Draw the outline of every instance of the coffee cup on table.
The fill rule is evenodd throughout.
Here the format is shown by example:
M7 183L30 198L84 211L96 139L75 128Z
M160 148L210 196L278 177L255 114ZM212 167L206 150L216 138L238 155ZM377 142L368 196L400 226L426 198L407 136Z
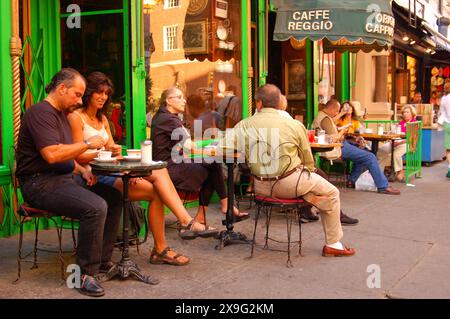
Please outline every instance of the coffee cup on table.
M141 157L141 150L139 149L127 149L127 153L128 157L137 158Z
M101 151L98 153L98 157L100 160L104 160L111 159L112 153L111 151Z

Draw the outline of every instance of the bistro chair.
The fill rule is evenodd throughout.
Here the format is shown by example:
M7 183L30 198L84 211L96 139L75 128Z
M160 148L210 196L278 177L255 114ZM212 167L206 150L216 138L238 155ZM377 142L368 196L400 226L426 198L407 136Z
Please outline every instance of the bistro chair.
M301 256L302 240L302 235L301 208L307 204L302 198L286 199L278 198L274 196L265 196L255 195L256 213L250 259L253 257L254 249L256 242L256 235L259 218L262 212L266 216L265 223L265 228L266 228L264 249L269 249L269 240L280 243L287 243L287 256L286 267L290 268L293 267L291 259L291 244L298 244L299 249L298 252ZM284 216L286 221L286 229L287 241L283 241L270 237L269 233L272 215L275 212ZM292 227L294 220L297 222L299 229L298 238L297 242L292 240ZM282 156L278 159L281 160Z
M65 222L68 219L71 223L73 245L73 249L72 253L76 254L76 241L74 219L63 217L60 219L59 224L57 219L58 215L57 213L44 210L33 207L24 202L17 207L17 215L19 218L19 227L20 231L19 236L19 241L17 257L18 271L18 278L13 282L18 283L21 277L21 262L33 262L31 269L38 268L37 253L39 251L58 254L61 271L61 279L65 281L65 262L62 254L68 252L62 250L62 234ZM53 223L57 234L58 242L58 246L57 250L54 250L43 248L39 245L39 227L41 218ZM26 254L22 254L23 238L23 232L24 224L31 221L34 223L34 229L35 233L33 250ZM18 200L18 191L20 187L17 179L15 175L16 168L15 155L15 150L13 146L10 151L9 162L10 163L11 179L15 200ZM39 262L39 264L53 264L56 262ZM29 259L30 255L32 255L32 260Z
M301 198L295 199L283 199L272 197L259 196L255 195L255 201L257 210L256 213L250 259L253 256L258 222L261 213L264 213L266 217L265 222L265 228L266 228L264 249L269 249L268 241L271 240L280 243L287 243L287 257L286 266L289 268L293 267L291 259L291 244L299 243L298 244L299 249L297 254L301 255L302 241L302 224L300 218L300 208L305 205L305 201ZM269 232L272 215L274 211L285 216L286 222L286 227L287 241L282 241L269 237ZM292 241L291 236L294 219L299 225L298 241Z

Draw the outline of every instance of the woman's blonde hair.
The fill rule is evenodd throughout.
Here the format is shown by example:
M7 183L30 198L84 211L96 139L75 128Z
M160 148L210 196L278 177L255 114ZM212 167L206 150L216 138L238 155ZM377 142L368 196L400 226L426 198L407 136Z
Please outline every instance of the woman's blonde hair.
M417 112L414 106L410 105L407 105L403 106L403 107L401 111L402 116L403 118L403 114L406 109L409 109L411 113L413 118L415 118L417 116Z
M450 82L446 82L448 83L445 83L444 88L444 92L445 94L449 94L450 92Z

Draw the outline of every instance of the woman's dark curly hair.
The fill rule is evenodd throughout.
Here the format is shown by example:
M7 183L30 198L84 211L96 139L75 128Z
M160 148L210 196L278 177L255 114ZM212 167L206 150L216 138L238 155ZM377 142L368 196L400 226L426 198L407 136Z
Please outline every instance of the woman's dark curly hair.
M92 72L86 79L86 89L85 93L82 99L83 103L82 109L86 110L89 104L90 99L93 93L99 93L105 90L109 98L105 101L104 106L108 105L111 101L111 97L114 92L114 86L112 82L109 77L107 77L104 73L100 72ZM96 116L98 120L102 121L103 112L103 108L97 110Z

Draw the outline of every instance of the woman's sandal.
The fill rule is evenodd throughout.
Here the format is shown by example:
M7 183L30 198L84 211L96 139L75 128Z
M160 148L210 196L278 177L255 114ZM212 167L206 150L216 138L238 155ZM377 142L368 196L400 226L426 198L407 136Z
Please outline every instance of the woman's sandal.
M250 214L248 213L241 212L239 211L238 215L237 215L233 213L233 223L235 223L243 221L250 218ZM222 222L223 225L227 224L226 223L226 219L225 218ZM226 217L226 212L222 212L222 215L223 213ZM225 224L224 223L225 221Z
M180 229L179 234L182 239L186 240L190 240L194 239L199 236L203 238L207 238L212 237L218 234L218 230L214 229L209 226L205 225L205 229L203 230L193 230L194 223L199 223L193 219L185 226L180 226Z
M152 250L149 261L152 264L167 264L177 266L182 266L186 265L190 262L189 258L183 255L178 253L173 256L169 256L167 252L172 251L173 251L168 245L162 252L158 253L154 247L153 250ZM179 257L183 257L187 258L187 261L183 262L179 261Z

